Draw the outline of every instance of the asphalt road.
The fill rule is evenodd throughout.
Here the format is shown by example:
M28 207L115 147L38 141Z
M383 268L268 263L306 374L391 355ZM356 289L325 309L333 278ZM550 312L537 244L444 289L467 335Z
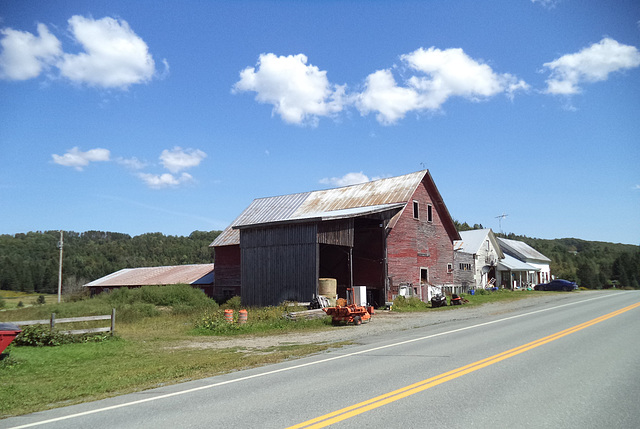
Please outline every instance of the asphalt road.
M588 293L562 294L563 299L536 307L485 315L476 319L455 321L366 338L366 343L331 351L299 360L70 407L1 420L0 427L85 428L284 428L293 427L380 428L590 428L640 428L640 290L593 295Z

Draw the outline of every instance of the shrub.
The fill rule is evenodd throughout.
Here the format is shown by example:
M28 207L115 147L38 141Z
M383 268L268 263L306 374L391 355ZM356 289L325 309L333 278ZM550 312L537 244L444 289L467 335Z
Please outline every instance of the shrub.
M90 334L70 335L55 331L52 332L48 326L44 325L30 325L25 327L15 339L12 344L18 346L31 346L35 347L54 346L58 346L64 344L77 343L100 342L108 339L110 335L102 333L96 334Z
M217 308L217 304L200 290L187 285L180 285L152 286L144 286L136 289L122 288L109 294L106 298L112 305L141 303L167 307L184 306L200 309L205 308Z
M45 296L43 295L39 295L36 301L36 304L39 305L44 305L46 302Z
M399 296L394 299L393 304L393 310L396 311L402 312L421 311L428 308L428 304L422 301L418 297L413 297L407 298L403 296Z
M241 309L241 299L239 296L235 296L229 299L222 305L226 308L237 310Z
M17 308L20 308L24 307L24 303L21 301L19 301L17 305Z

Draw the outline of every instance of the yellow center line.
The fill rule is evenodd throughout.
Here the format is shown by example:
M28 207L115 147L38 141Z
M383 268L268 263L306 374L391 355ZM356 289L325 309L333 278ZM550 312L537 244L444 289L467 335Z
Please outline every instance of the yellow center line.
M312 429L322 428L358 415L423 391L438 385L502 361L586 328L616 316L640 306L639 302L567 329L495 355L461 367L407 386L370 399L292 426L286 429Z

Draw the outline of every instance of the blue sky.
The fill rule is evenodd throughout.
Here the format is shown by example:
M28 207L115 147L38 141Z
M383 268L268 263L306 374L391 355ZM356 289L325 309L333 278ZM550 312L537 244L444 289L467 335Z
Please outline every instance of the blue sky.
M3 0L0 11L0 234L41 230L112 231L136 235L150 231L183 236L195 230L223 229L255 198L316 190L429 169L454 219L540 239L571 237L640 245L640 3L635 0L608 2L592 0L427 1L252 1L75 1L53 2Z

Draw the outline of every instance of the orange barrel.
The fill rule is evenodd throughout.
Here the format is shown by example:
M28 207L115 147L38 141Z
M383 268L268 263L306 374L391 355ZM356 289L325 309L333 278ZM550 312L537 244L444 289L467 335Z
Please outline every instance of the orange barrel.
M246 323L248 319L248 315L247 310L243 309L241 309L240 311L239 309L239 314L238 323L240 324L244 324Z
M224 314L225 320L229 323L233 323L233 319L234 311L233 309L226 309L224 310Z

